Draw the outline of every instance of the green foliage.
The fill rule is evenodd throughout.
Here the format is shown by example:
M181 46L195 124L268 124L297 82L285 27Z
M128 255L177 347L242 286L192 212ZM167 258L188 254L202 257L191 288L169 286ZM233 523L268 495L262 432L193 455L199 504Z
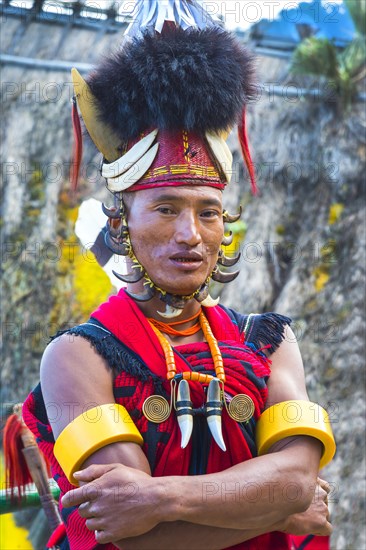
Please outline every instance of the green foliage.
M294 74L309 74L329 79L334 85L338 95L341 104L345 107L349 106L357 92L357 82L366 76L366 44L363 36L357 36L343 52L338 52L335 46L328 39L318 39L314 37L309 38L303 41L294 52L291 70Z
M296 74L312 74L318 76L324 76L330 79L337 80L339 79L339 62L335 47L326 39L319 39L312 37L303 41L294 52L292 64L292 72Z
M342 75L342 73L349 74L351 78L358 80L361 75L365 77L365 71L361 69L365 69L366 57L366 46L365 37L359 36L349 44L349 45L339 56L340 71Z
M237 221L237 222L230 224L229 229L233 234L238 236L242 239L244 238L247 231L247 225L244 221L240 220Z
M343 0L352 18L358 33L365 36L366 34L366 0Z
M35 169L32 174L30 180L28 183L29 200L33 201L37 201L43 203L45 198L44 187L45 185L43 179L43 174L41 170Z

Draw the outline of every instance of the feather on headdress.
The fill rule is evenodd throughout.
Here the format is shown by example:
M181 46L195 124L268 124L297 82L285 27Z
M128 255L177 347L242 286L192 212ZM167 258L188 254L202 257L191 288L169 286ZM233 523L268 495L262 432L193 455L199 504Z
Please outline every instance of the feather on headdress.
M185 29L193 27L201 30L213 26L222 26L221 21L208 13L204 7L201 0L146 0L144 1L137 1L132 14L131 13L132 21L125 33L125 36L140 37L145 30L161 33L166 21L174 22L176 26Z

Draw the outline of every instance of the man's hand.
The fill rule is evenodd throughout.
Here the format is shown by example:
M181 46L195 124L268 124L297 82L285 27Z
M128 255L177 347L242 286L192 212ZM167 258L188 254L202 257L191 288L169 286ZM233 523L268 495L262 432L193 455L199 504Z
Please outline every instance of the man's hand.
M332 531L332 527L329 521L330 518L328 506L328 495L330 491L330 488L327 482L319 478L318 477L314 497L312 503L305 512L291 515L285 521L285 528L282 530L290 534L297 535L304 535L311 534L323 536L329 536Z
M120 540L124 538L139 536L153 529L162 520L159 511L159 505L162 501L164 488L162 484L157 483L155 479L143 472L119 464L93 465L75 474L75 478L84 485L67 493L62 500L63 507L79 506L79 513L86 521L87 528L95 532L97 542L101 544Z

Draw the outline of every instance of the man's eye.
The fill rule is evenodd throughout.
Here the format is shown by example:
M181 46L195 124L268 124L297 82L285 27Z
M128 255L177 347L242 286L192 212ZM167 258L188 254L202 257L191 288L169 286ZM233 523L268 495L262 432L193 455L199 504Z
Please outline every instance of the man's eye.
M160 207L159 206L158 211L163 214L170 215L174 213L173 210L167 207Z
M206 211L202 212L201 216L209 218L218 217L221 215L216 211L210 210L208 211Z

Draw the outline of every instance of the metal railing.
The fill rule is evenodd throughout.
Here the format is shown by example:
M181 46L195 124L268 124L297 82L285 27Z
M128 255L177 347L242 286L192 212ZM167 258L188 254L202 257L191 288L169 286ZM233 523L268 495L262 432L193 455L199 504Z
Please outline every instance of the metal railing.
M0 16L2 20L8 17L14 17L22 19L25 23L35 22L43 22L49 24L57 24L95 29L94 30L105 29L108 33L119 32L128 25L129 21L128 16L122 17L118 10L117 4L112 3L109 7L103 8L103 1L96 2L92 5L86 6L81 2L76 1L62 2L55 0L34 0L33 5L26 7L25 3L19 2L10 3L10 0L0 0Z

